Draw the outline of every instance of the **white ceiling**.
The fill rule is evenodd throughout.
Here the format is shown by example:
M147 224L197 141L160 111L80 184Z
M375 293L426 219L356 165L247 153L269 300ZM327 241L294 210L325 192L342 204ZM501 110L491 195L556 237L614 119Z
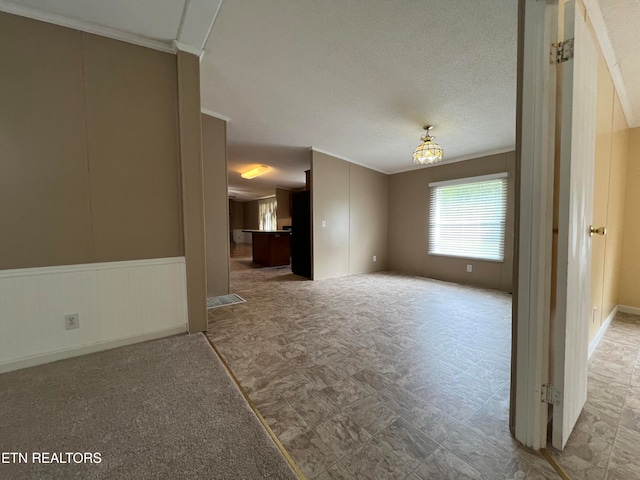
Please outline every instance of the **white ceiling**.
M410 156L420 140L424 123L434 124L433 133L449 161L514 149L515 135L517 2L506 0L486 2L355 0L328 1L312 0L240 0L223 2L206 45L201 67L203 107L231 118L228 126L230 187L241 199L241 190L257 186L256 195L265 195L276 186L292 187L304 185L303 169L308 168L308 146L326 151L385 173L392 173L414 168ZM277 168L277 172L251 181L240 181L238 173L260 162Z
M304 170L309 168L309 147L320 150L389 174L413 169L410 155L419 142L422 124L433 123L436 140L445 150L446 163L514 149L515 140L516 38L516 0L494 0L481 2L437 0L233 0L104 0L0 0L1 10L173 52L176 43L195 53L206 52L202 58L202 107L228 120L230 193L240 200L273 194L274 187L296 188L304 185ZM640 3L636 0L584 0L631 126L640 126L640 28ZM271 165L272 172L253 180L240 179L239 173L257 164Z

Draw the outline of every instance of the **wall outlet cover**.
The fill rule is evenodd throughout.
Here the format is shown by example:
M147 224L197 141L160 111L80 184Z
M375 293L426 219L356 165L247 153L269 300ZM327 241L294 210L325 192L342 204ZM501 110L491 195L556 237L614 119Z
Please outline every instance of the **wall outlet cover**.
M79 314L77 313L73 313L75 314L71 314L65 315L65 329L69 330L79 328Z
M471 271L472 273L472 268L473 268L471 264L467 264L466 271L470 273Z

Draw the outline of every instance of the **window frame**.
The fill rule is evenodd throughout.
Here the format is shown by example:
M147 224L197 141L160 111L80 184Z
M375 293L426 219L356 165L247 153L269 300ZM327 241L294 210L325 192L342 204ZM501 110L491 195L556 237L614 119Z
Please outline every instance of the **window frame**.
M506 234L506 229L509 198L509 176L508 172L501 172L499 173L477 176L452 179L443 181L431 182L428 184L429 190L429 205L427 219L428 228L427 249L428 255L433 256L448 257L499 263L505 263L507 241ZM436 222L432 218L434 210L433 200L435 196L433 188L461 185L469 185L477 183L499 180L503 181L504 199L501 226L501 239L500 237L502 256L501 258L488 258L485 256L475 256L464 254L449 253L440 251L434 251L436 248L436 241L432 239L435 234L432 227Z

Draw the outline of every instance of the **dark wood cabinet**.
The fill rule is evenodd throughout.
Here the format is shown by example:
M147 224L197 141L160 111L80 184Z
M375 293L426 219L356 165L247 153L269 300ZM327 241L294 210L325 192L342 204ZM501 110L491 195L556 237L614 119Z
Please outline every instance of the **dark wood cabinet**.
M290 261L290 231L268 231L244 230L242 231L252 233L252 246L253 262L265 266L274 266L289 265Z

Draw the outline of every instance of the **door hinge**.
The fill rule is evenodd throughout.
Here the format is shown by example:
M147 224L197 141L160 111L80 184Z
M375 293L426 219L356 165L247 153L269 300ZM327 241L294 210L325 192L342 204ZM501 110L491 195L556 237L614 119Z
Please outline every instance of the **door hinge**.
M543 384L541 392L541 400L543 403L552 404L556 406L560 406L560 393L553 385L549 384Z
M555 64L559 64L569 60L574 57L574 39L570 38L562 42L556 43L551 43L550 59L550 63Z

